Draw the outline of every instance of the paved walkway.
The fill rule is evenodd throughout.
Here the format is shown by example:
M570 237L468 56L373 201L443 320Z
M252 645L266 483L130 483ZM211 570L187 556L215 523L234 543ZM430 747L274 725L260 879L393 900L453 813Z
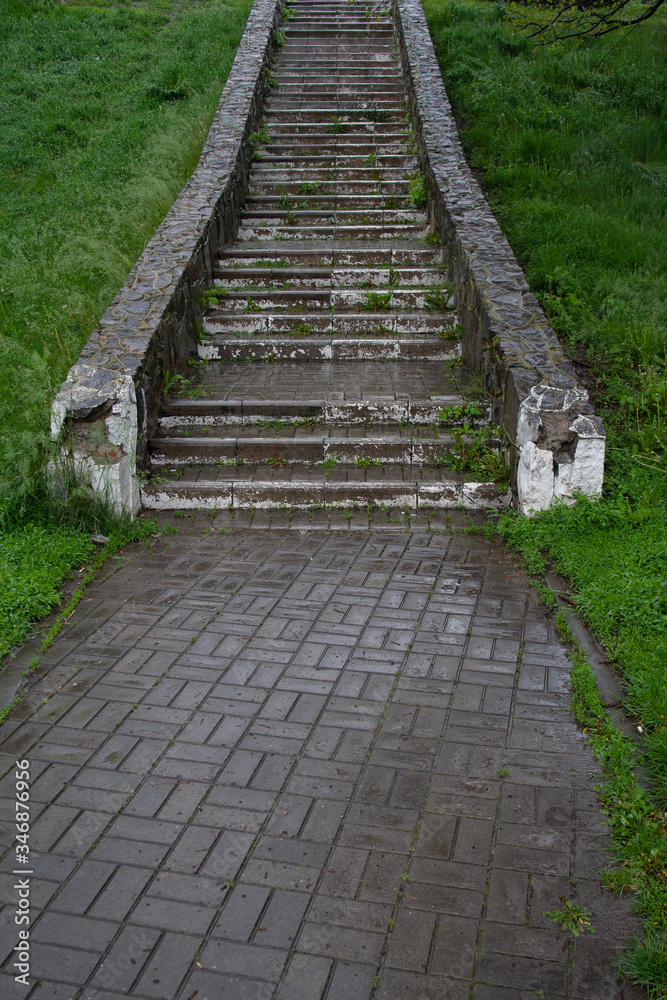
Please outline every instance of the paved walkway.
M596 766L568 712L568 661L543 606L498 543L455 529L413 532L396 520L372 530L290 530L250 528L247 515L219 515L211 529L158 538L149 549L133 547L107 579L99 579L44 659L48 669L0 731L6 844L2 865L4 999L115 1000L120 997L222 1000L496 1000L630 997L615 979L617 951L634 927L627 904L601 892L596 876L604 860L604 833L593 790ZM31 987L13 982L15 892L13 771L16 758L30 759L32 776ZM591 910L597 933L573 939L542 914L558 908L564 896Z

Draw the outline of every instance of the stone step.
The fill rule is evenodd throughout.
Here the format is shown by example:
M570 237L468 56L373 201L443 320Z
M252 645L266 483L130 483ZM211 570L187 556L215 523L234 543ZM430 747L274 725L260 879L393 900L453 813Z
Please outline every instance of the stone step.
M444 322L443 308L429 310L428 297L437 293L423 288L399 288L385 284L376 291L354 288L329 288L309 289L301 287L296 289L267 288L263 290L229 290L219 301L217 306L207 312L207 316L217 316L224 312L237 314L252 312L256 310L283 311L306 309L309 313L315 310L326 311L337 311L345 316L345 310L358 314L359 309L371 311L381 309L383 316L389 316L395 312L418 310L421 314L427 311L433 316L441 316L440 323ZM455 303L450 295L444 309L453 309ZM334 322L332 329L337 330Z
M371 109L367 110L364 114L358 106L353 106L352 102L342 100L338 102L331 102L329 106L311 110L304 106L301 110L290 108L275 108L267 111L265 119L268 129L274 124L283 123L293 124L310 122L331 124L332 116L351 115L353 111L357 111L354 121L360 123L364 120L371 122L376 120L382 122L393 121L405 123L405 108L391 109L379 109L376 113Z
M362 312L318 312L312 311L291 312L288 305L283 311L270 309L244 312L227 312L217 307L206 311L202 320L206 335L219 334L249 336L272 336L291 333L301 337L309 337L320 335L326 337L372 337L437 335L443 330L445 339L451 339L455 318L453 312L415 310L411 313L369 310ZM312 292L313 296L327 293Z
M384 129L380 131L367 121L359 121L350 116L339 116L339 122L296 123L292 131L288 122L274 124L270 131L267 125L268 145L278 142L298 141L315 145L337 142L349 142L353 141L373 143L377 146L413 140L413 136L403 121L384 123ZM332 127L337 124L343 126L344 131L333 132Z
M407 198L409 193L409 178L399 178L389 179L384 176L378 180L373 178L366 180L362 179L334 180L322 179L319 171L309 171L309 176L304 176L300 170L282 171L282 178L274 178L267 171L263 175L251 174L250 181L250 196L270 196L281 197L285 194L291 197L298 198L304 197L304 191L317 184L317 191L321 197L364 198Z
M362 240L383 239L389 240L393 237L418 236L424 232L423 228L417 225L387 224L383 226L329 225L314 225L310 227L293 225L261 226L241 223L237 235L238 241L289 239L320 240L335 239L341 236Z
M338 428L365 425L383 427L389 423L413 427L441 426L443 419L449 429L466 425L476 428L489 424L489 405L470 403L459 391L426 399L378 397L369 396L363 399L336 399L343 393L333 393L331 398L319 400L276 400L241 398L236 399L169 397L164 400L159 421L160 434L172 435L182 429L196 429L246 426L252 429L260 425L269 425L273 428L301 427L305 425L334 425Z
M232 338L228 336L214 336L198 344L198 357L203 360L242 361L247 363L302 362L396 361L400 362L423 361L450 361L460 357L461 349L458 341L425 336L376 338L371 336L357 339L346 337L296 337L283 339L264 337L255 339L242 337Z
M320 77L312 82L306 82L301 75L292 78L282 74L280 80L272 88L272 95L278 99L299 96L321 100L325 97L334 100L342 96L346 97L380 99L398 99L402 106L404 91L400 84L392 84L388 81L381 82L373 81L335 83L329 80L323 83Z
M429 509L460 507L471 509L505 509L512 499L507 489L494 483L470 481L451 475L441 481L374 481L344 482L322 477L293 481L268 478L215 480L200 479L189 482L153 483L142 487L141 494L143 508L153 510L196 509L274 509L282 507L305 509L327 505L348 509L384 506L388 508ZM282 470L266 469L267 474Z
M360 19L355 26L349 21L341 21L328 27L319 22L316 26L312 26L308 19L304 18L300 20L293 17L289 19L287 26L289 34L288 39L311 37L316 38L333 36L342 42L347 39L355 40L368 35L388 39L393 38L393 31L390 19L385 16L384 24L371 20L367 21Z
M442 250L434 251L423 246L397 247L395 243L389 246L361 247L346 241L338 241L335 247L331 243L316 247L306 245L296 246L290 241L284 241L271 248L268 244L242 247L236 246L223 250L220 255L220 263L237 266L243 262L250 266L257 265L265 267L272 261L286 261L294 265L307 265L351 267L357 266L412 267L438 267L442 259Z
M269 141L263 149L275 156L293 153L301 156L310 154L327 157L361 156L368 162L371 155L377 156L378 161L384 162L386 156L403 156L412 155L407 148L412 139L403 133L398 137L394 135L380 136L381 142L375 134L359 130L354 131L343 121L329 125L325 133L311 134L307 135L296 133L269 134Z
M377 209L317 209L283 208L278 202L274 202L274 206L267 205L261 206L257 199L252 199L241 215L243 225L266 226L294 224L292 220L301 225L312 222L313 226L337 226L346 225L357 226L361 225L378 227L414 225L422 229L425 224L424 213L411 208Z
M348 182L361 181L368 185L374 193L378 193L379 187L384 188L388 182L403 182L402 190L408 190L407 183L412 175L412 171L392 167L374 168L369 165L362 167L347 167L339 162L329 167L324 165L317 167L295 164L272 162L270 158L260 153L250 178L252 184L271 182L275 183L293 180L302 183L312 183L324 181Z
M281 152L270 146L255 153L255 162L261 164L274 164L280 168L287 162L298 168L307 168L312 166L318 169L322 167L326 170L333 168L338 169L342 168L369 171L399 170L413 172L418 168L418 162L415 156L404 152L396 153L382 152L353 154L342 148L333 148L329 151L319 152L296 149Z
M385 292L389 290L404 290L429 289L443 285L443 272L435 268L396 268L323 268L261 267L247 268L240 267L214 267L214 286L223 290L240 289L261 286L269 287L274 284L279 288L287 285L305 289L355 289L360 290L379 289Z
M248 433L222 437L219 428L212 428L210 435L157 435L152 438L150 452L153 467L189 464L215 464L228 459L237 459L241 462L270 462L310 464L329 460L357 466L393 464L426 466L449 465L450 461L461 455L474 444L472 437L460 431L457 436L440 431L438 438L415 436L416 430L381 434L376 426L363 437L342 434L336 430L323 434L323 428L299 429L299 433L289 436L257 435L257 428L248 428Z
M266 114L273 114L285 111L330 111L334 116L338 117L342 114L364 118L366 114L378 111L397 113L404 117L405 113L405 107L402 101L395 97L381 97L374 95L369 100L369 95L351 95L339 94L329 99L324 98L314 99L308 97L281 95L277 95L269 99L266 104Z
M291 192L283 188L279 193L268 193L253 191L246 200L246 210L255 213L261 211L265 212L286 211L294 212L313 211L329 212L354 211L364 215L369 211L395 211L402 208L408 211L414 211L414 207L407 196L403 198L373 193L359 194L343 194L333 193L299 194L298 191Z
M381 90L383 81L393 84L400 79L400 65L394 53L389 54L381 47L369 45L337 47L316 46L291 47L282 51L274 67L275 81L278 86L283 78L291 80L299 79L305 82L317 81L319 69L319 82L331 84L352 79L366 78L373 87Z
M178 402L179 413L199 413L198 407L221 406L229 400L232 407L243 404L242 411L245 415L269 412L274 417L283 403L289 409L305 401L309 406L319 400L330 422L358 422L362 419L396 422L431 422L443 406L449 407L465 399L475 410L467 412L466 417L478 415L481 407L482 420L488 415L488 403L479 400L480 389L461 365L391 359L329 361L320 359L284 360L276 364L202 360L189 363L184 373L186 380L165 403L169 408ZM453 424L450 412L447 423Z
M385 88L377 84L377 77L371 68L361 68L343 70L333 69L328 71L326 77L326 85L330 92L352 88L356 92L367 95L372 99L376 91ZM310 73L307 68L301 68L292 72L286 67L276 80L273 92L277 95L283 85L299 87L322 86L323 74L314 69ZM407 123L403 123L403 127L407 128Z
M380 123L358 120L352 116L339 116L341 122L350 128L348 132L338 134L342 136L363 136L379 144L386 141L408 139L411 135L405 121L398 120ZM275 139L283 136L292 138L296 136L315 141L323 138L330 139L333 134L330 130L333 123L331 119L323 121L307 122L290 122L289 120L266 123L269 143Z

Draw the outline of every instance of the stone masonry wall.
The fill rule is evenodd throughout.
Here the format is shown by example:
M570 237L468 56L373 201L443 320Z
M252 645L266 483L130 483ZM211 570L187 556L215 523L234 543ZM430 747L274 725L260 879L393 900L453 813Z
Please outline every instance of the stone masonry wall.
M524 512L548 508L555 499L570 501L577 490L593 496L601 491L604 465L605 435L602 420L595 415L586 391L577 384L575 374L513 254L466 161L444 85L420 0L391 0L422 167L427 184L430 216L441 238L450 279L455 280L460 321L463 331L463 353L466 364L482 372L486 387L494 399L494 420L503 427L510 452L511 478L518 507Z
M238 215L245 197L252 150L248 139L258 122L268 84L268 71L274 48L273 33L281 21L283 0L255 0L199 163L86 344L52 406L52 434L72 457L78 473L98 493L104 494L116 510L135 514L139 506L137 464L142 465L157 416L157 405L166 370L172 371L196 350L197 322L201 315L200 292L211 282L211 267L219 247L235 237Z

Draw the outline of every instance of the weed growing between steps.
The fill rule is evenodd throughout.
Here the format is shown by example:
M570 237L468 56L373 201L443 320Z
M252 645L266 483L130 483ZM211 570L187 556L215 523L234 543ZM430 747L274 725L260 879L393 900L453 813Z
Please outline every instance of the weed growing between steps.
M665 37L667 18L662 12L626 36L564 42L556 48L536 46L515 27L525 7L482 3L477 0L425 0L424 6L450 100L463 127L460 137L506 235L560 338L581 362L580 372L608 429L608 454L604 498L597 504L583 498L572 508L557 508L526 521L504 514L497 527L504 539L522 551L535 572L549 559L571 582L574 602L625 675L629 705L643 726L645 765L656 782L652 796L636 788L613 818L618 857L627 848L646 888L649 871L632 811L636 803L641 815L667 807L667 587L667 278L663 263L667 255L666 208L667 139ZM663 897L661 909L642 901L648 937L627 959L628 970L662 997L667 989L667 914ZM616 768L630 770L634 752L630 744L606 767L611 782ZM651 876L657 888L665 885L665 839L658 853L663 863ZM637 832L637 840L623 840L626 822Z

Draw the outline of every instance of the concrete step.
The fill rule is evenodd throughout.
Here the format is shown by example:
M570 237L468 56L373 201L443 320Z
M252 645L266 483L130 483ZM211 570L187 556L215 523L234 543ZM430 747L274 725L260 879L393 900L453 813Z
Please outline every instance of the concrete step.
M313 151L294 149L283 152L277 151L272 145L256 154L254 162L268 166L274 165L282 170L287 162L293 164L295 168L302 169L315 168L357 170L371 171L398 170L412 173L418 168L418 161L414 155L385 153L380 150L371 163L371 156L367 153L355 155L342 148L322 153Z
M409 194L409 178L389 178L373 179L353 178L345 181L324 179L319 176L317 171L310 171L308 177L298 170L283 171L282 179L276 179L267 171L251 174L249 196L270 196L281 197L285 193L294 198L301 198L316 185L316 193L322 196L349 198L399 198L403 201Z
M168 436L189 430L209 434L213 429L247 427L252 433L259 427L267 427L270 433L314 427L356 428L364 424L368 433L387 425L411 428L440 427L444 421L447 430L468 425L477 428L489 424L489 404L468 401L459 391L435 397L420 399L367 396L363 399L336 398L343 393L333 393L331 398L319 400L275 400L244 398L229 399L213 398L169 397L164 400L159 421L159 435Z
M370 154L377 154L382 163L384 155L407 155L406 149L411 139L386 134L378 144L374 135L359 131L353 132L343 122L332 124L324 133L304 135L289 133L282 135L278 134L271 136L265 147L268 152L275 155L289 153L296 153L306 155L311 152L325 157L354 155L363 157L368 164ZM337 125L341 126L338 131L333 131Z
M379 309L385 315L417 311L421 314L427 312L433 317L437 316L444 317L446 309L453 309L454 303L451 295L443 309L429 310L429 302L436 293L423 288L396 287L386 284L376 290L331 287L317 289L268 287L263 290L229 290L219 302L217 307L207 312L207 316L216 316L226 313L233 313L237 318L239 313L248 314L259 310L284 313L295 310L310 312L336 312L344 317L350 313L359 314L360 310L371 312ZM446 291L441 294L444 300ZM334 322L332 329L337 330ZM385 282L389 276L385 274Z
M404 182L402 190L406 190L408 182L414 174L413 170L391 167L373 167L369 164L362 166L347 166L342 163L325 164L333 161L324 161L320 167L276 160L273 163L269 157L260 153L251 173L250 182L253 186L258 183L296 181L302 183L333 182L345 182L344 189L354 190L348 187L349 182L362 182L370 187L372 193L378 193L390 182Z
M222 309L211 309L204 314L203 327L206 335L223 334L235 336L271 336L285 334L300 337L323 336L327 338L413 336L440 335L446 339L451 339L455 318L453 312L428 311L416 310L412 312L380 311L348 312L314 311L290 312L288 306L282 311L271 310L270 306L265 310L258 309L247 312L227 312Z
M412 337L352 338L303 337L282 339L265 337L250 338L222 336L215 336L198 344L198 357L203 360L242 361L248 364L255 362L302 362L397 361L401 362L418 361L451 361L460 357L461 350L459 341L423 336Z
M152 482L141 489L142 506L150 510L205 509L274 509L282 507L305 509L327 505L348 509L384 506L388 508L429 509L460 507L471 509L505 509L511 500L508 489L489 482L468 481L453 475L441 481L338 481L324 477L298 480L271 478L269 474L284 471L266 468L267 478L214 480L202 478L187 482Z
M438 267L442 260L442 249L434 250L414 241L411 247L394 243L383 246L356 245L348 240L337 240L316 247L305 242L300 245L295 241L288 240L271 245L267 243L262 244L230 247L221 252L219 260L222 265L229 263L237 267L242 261L248 266L268 266L272 260L288 262L293 265L319 266L362 267Z
M466 419L476 416L480 407L484 418L488 415L487 403L480 401L480 387L461 365L417 361L412 363L400 358L341 361L325 361L321 358L286 360L273 364L207 360L190 363L183 373L187 380L164 403L167 413L202 415L214 422L207 409L209 405L229 419L230 407L235 415L279 416L283 413L301 416L312 415L310 408L304 415L294 408L301 405L326 407L323 415L332 423L368 422L427 423L437 419L440 408L461 404L464 400L475 406L475 412L466 411ZM447 416L448 424L452 425L451 409Z
M315 98L319 100L328 99L335 100L341 97L372 99L398 99L401 104L404 98L404 90L399 83L392 84L389 80L382 82L365 80L361 82L348 82L344 83L337 80L322 82L321 78L304 81L302 74L292 77L282 74L279 82L272 87L272 95L277 99L299 97Z
M268 140L267 146L271 146L277 143L297 142L310 145L327 145L335 143L347 143L362 142L375 145L377 148L396 143L407 143L413 139L405 124L399 122L386 124L383 132L377 131L369 122L355 122L351 118L343 116L338 122L306 123L297 124L291 129L288 123L276 124L270 132L267 128ZM331 130L335 124L343 125L344 131L335 132Z
M391 239L395 237L418 237L424 233L424 227L415 224L353 225L314 225L310 226L286 225L265 226L242 222L237 235L239 242L254 240L283 240L291 238L305 240L324 240L342 238L364 240Z
M283 227L287 225L304 226L308 224L319 227L324 226L370 226L383 228L410 225L423 229L426 224L424 213L411 208L383 209L317 209L283 208L278 205L261 207L253 200L242 214L242 225L263 227L279 225Z
M292 125L296 123L307 122L330 124L333 116L349 115L357 122L379 122L396 121L405 122L405 108L398 108L393 110L385 109L379 109L375 111L368 109L364 111L350 102L342 101L332 103L325 107L310 110L305 106L300 110L275 108L267 111L265 120L268 129L275 123L288 123ZM357 110L357 115L352 115L353 110Z
M257 435L257 427L239 428L234 436L222 436L221 427L211 428L208 434L189 434L155 435L150 443L151 462L154 467L189 464L215 464L228 459L237 459L241 462L280 463L311 463L329 461L357 466L395 464L425 466L449 465L474 445L473 437L462 431L453 434L442 431L429 431L421 437L419 428L395 428L383 431L382 427L374 426L362 436L341 433L341 428L321 427L297 427L287 436L268 429L263 434Z
M446 457L457 453L457 439L451 436L442 435L440 441L415 439L399 434L381 434L379 428L375 428L375 434L357 438L330 432L283 436L268 433L260 436L245 434L235 437L215 437L215 432L197 438L190 436L155 437L152 446L154 464L193 462L199 464L211 464L222 458L233 457L249 461L270 463L277 458L284 462L308 464L329 460L359 466L393 464L447 464ZM469 446L472 441L461 434L460 441Z
M400 210L404 213L414 213L416 209L408 197L388 196L372 192L361 194L326 193L300 194L296 191L291 192L283 188L279 193L252 191L246 202L246 211L253 213L317 212L330 214L357 212L357 218L366 216L370 213L380 213L378 218L384 218L388 221L395 221L395 217L383 215L384 211L395 213ZM424 219L424 213L420 212L420 218Z
M214 286L224 290L241 289L261 286L282 288L286 286L303 289L379 289L383 291L394 289L403 290L443 286L443 272L435 268L327 268L259 267L249 268L241 266L218 267L214 268Z

